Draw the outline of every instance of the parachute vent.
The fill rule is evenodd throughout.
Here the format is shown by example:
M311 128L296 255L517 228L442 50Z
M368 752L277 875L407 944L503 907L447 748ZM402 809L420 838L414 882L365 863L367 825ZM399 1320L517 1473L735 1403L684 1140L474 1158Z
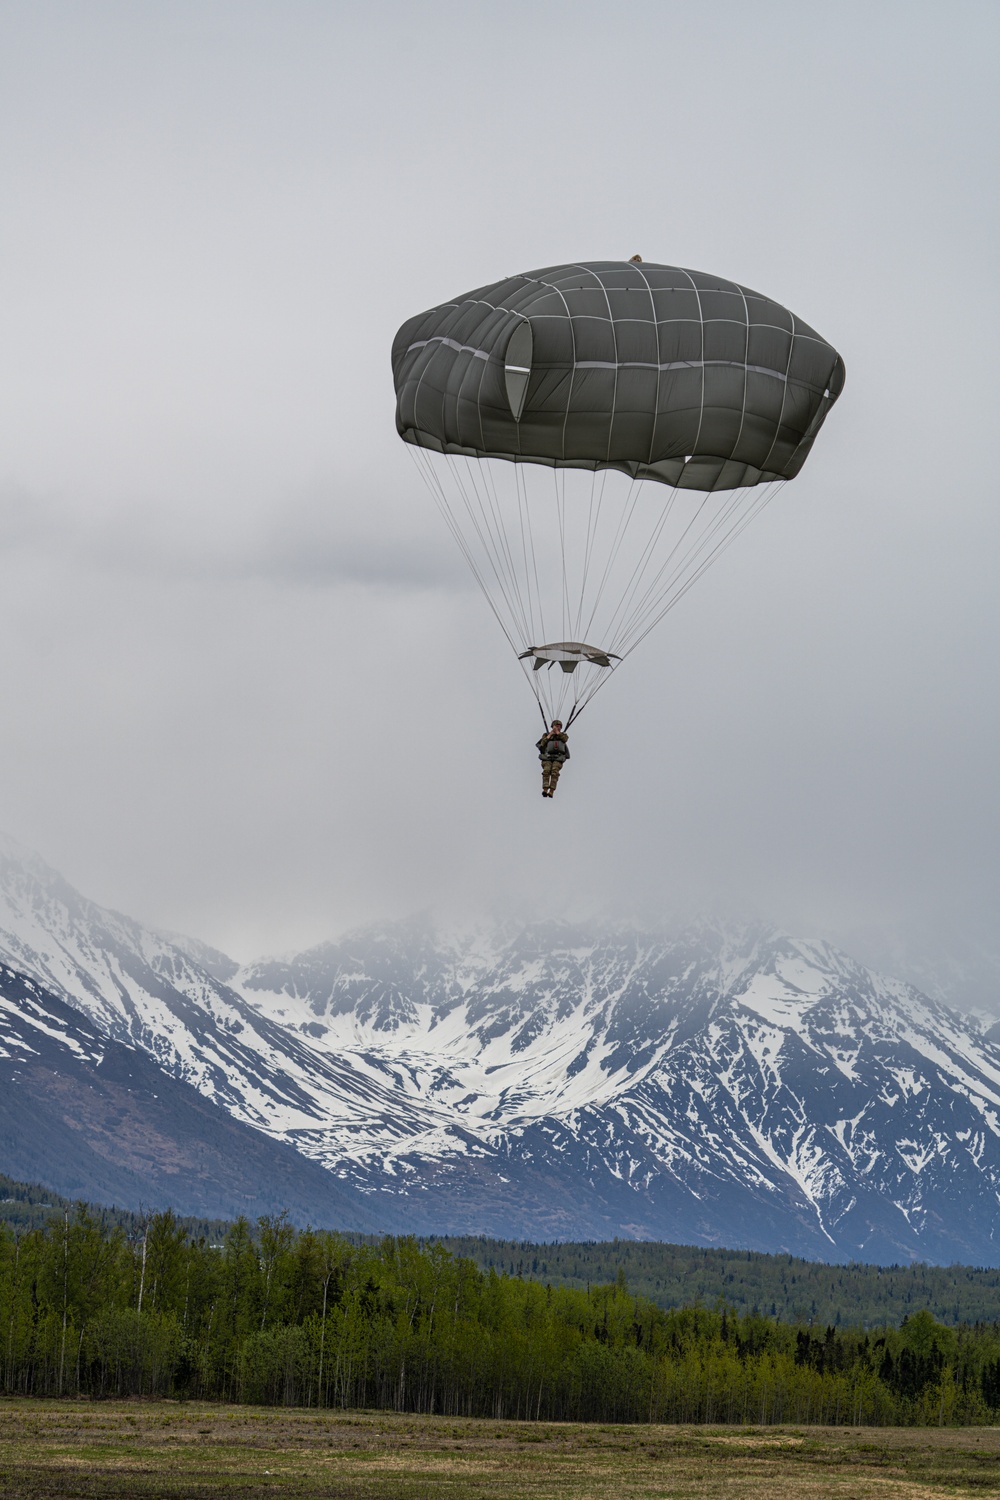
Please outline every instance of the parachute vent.
M531 370L533 347L533 337L530 323L525 321L518 324L508 343L505 358L505 383L508 402L515 421L520 421L526 396Z

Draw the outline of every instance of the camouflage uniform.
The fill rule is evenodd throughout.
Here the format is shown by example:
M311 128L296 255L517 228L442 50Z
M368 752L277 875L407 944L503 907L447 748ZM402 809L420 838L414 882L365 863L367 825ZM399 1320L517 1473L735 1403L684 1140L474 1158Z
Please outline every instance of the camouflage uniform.
M562 730L548 730L537 743L542 769L542 791L544 796L552 797L564 762L570 758L567 733Z

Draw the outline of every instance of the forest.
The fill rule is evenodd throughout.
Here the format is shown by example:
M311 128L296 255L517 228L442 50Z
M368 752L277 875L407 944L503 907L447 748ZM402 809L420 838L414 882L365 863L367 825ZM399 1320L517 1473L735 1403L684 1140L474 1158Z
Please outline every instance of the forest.
M945 1267L920 1263L886 1266L862 1263L830 1264L782 1254L626 1240L598 1243L533 1243L470 1237L442 1237L438 1242L486 1269L575 1287L613 1279L623 1267L631 1290L665 1307L723 1303L742 1312L759 1311L786 1322L873 1327L897 1323L919 1309L928 1309L945 1324L988 1322L1000 1318L1000 1269L954 1265Z
M573 1288L500 1273L439 1246L401 1237L360 1244L335 1233L296 1230L284 1216L231 1223L218 1241L164 1212L122 1223L102 1221L81 1204L35 1225L0 1225L0 1392L16 1396L155 1397L538 1420L917 1425L955 1425L1000 1422L1000 1324L948 1326L917 1308L896 1328L869 1329L796 1324L719 1305L667 1309L630 1290L624 1264L613 1282Z
M537 1243L468 1236L438 1236L427 1241L502 1274L579 1288L614 1280L623 1268L630 1290L664 1308L722 1304L741 1313L760 1312L788 1323L874 1328L901 1323L904 1317L924 1308L945 1325L991 1322L1000 1318L1000 1268L918 1263L886 1266L868 1263L832 1264L782 1254L643 1241ZM74 1209L74 1203L39 1184L27 1183L0 1174L0 1222L25 1228L43 1226L53 1215ZM89 1210L101 1223L134 1234L144 1218L132 1210L90 1205ZM194 1236L222 1242L231 1224L225 1219L184 1218L178 1221ZM357 1245L375 1242L373 1236L345 1231L344 1238Z

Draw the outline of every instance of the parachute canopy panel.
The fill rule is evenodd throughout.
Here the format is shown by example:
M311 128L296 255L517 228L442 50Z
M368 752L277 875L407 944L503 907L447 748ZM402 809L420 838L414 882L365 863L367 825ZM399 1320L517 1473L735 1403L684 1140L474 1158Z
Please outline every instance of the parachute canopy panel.
M486 286L411 318L398 332L393 348L397 430L407 443L437 452L586 469L613 469L687 490L729 490L796 476L844 382L844 364L834 347L787 309L747 287L704 273L645 262L606 261L555 266Z

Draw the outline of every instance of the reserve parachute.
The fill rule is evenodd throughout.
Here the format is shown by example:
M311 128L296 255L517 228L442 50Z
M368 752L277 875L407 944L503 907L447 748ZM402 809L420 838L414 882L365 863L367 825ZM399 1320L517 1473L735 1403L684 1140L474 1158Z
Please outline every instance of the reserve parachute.
M722 277L635 260L557 265L486 286L407 320L392 348L397 425L468 564L521 664L545 718L571 722L622 662L802 465L845 380L844 362L832 346L783 306Z

